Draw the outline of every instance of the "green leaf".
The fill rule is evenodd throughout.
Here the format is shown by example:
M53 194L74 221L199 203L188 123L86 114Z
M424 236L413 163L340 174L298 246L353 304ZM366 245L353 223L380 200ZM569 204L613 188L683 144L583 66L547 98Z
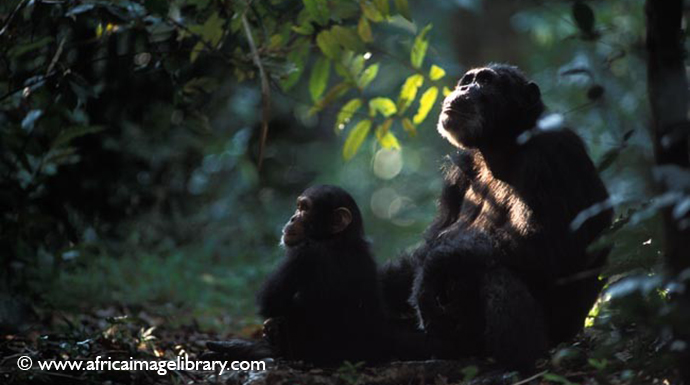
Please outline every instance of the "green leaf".
M39 109L36 109L29 111L23 119L21 123L21 128L25 130L30 132L34 127L39 118L43 115L43 110Z
M372 124L372 120L363 120L358 123L349 133L344 145L343 150L343 158L347 161L353 158L356 154L361 146L368 135L370 131Z
M320 111L328 105L342 96L352 87L346 82L341 82L330 89L309 111L309 115L312 115Z
M10 49L7 53L10 58L16 58L21 56L32 51L39 49L53 42L55 38L47 36L34 42L26 44L20 44L15 46Z
M428 47L429 43L426 36L432 27L432 23L424 27L415 39L411 51L411 63L414 68L420 68L424 60Z
M331 30L332 35L335 39L343 48L356 52L362 51L364 47L362 42L355 31L352 29L336 25Z
M202 42L197 42L192 49L190 55L190 63L194 63L197 59L200 53L204 50L205 46Z
M367 43L372 42L373 38L371 28L369 22L366 17L362 16L359 21L358 24L357 30L360 37L363 42Z
M330 30L324 30L319 33L316 40L317 44L325 56L334 60L338 59L341 53L341 49L337 41L333 35Z
M397 112L396 104L389 98L381 97L370 99L369 104L370 116L374 117L378 111L380 113L385 117L389 117Z
M357 84L360 89L364 89L374 80L377 75L379 68L379 63L375 63L375 64L368 66L362 73L358 80Z
M100 132L104 130L104 126L73 126L68 128L61 131L60 133L51 145L51 148L57 148L69 144L73 140L79 137L86 136L84 135Z
M401 89L397 104L399 114L403 114L411 104L412 104L416 97L418 89L423 84L424 78L421 74L414 74L407 78Z
M183 92L189 94L196 94L200 92L211 93L215 91L220 85L220 83L217 79L209 77L197 77L199 78L194 78L187 82L183 87Z
M360 98L356 98L347 102L341 109L337 115L335 126L336 130L340 130L344 129L346 124L350 121L352 117L361 107L363 102Z
M325 0L303 0L304 5L310 17L320 25L326 25L330 18L330 14L327 1Z
M411 122L409 118L405 118L402 120L402 124L404 129L409 135L413 137L417 135L417 131L415 125Z
M588 5L581 1L577 1L573 4L572 11L572 15L579 29L586 34L591 35L594 31L594 27L595 21L594 12Z
M360 3L362 11L365 17L374 22L380 22L384 20L383 16L375 5L365 0Z
M389 17L390 12L389 5L389 1L387 0L373 0L373 2L375 6L381 15L385 18Z
M309 53L309 44L300 44L297 48L293 48L287 55L287 60L293 64L293 71L289 73L287 77L281 82L281 86L284 91L287 91L293 87L297 82L301 76L304 71L305 67L306 59Z
M607 359L603 358L604 359L599 360L592 358L588 358L588 363L593 367L598 370L604 370L607 366L608 362Z
M420 99L420 104L419 108L417 112L413 118L413 122L417 125L422 123L426 118L428 114L433 107L438 95L438 87L431 87L426 90Z
M387 119L383 124L379 125L376 131L376 137L379 143L383 148L388 149L400 149L400 145L397 139L394 134L390 132L390 128L393 122L393 119Z
M443 89L443 96L446 97L453 92L452 91L452 90L446 86L444 86Z
M396 8L399 14L403 16L406 20L412 21L411 13L409 9L409 5L407 0L395 0L395 2Z
M205 41L214 47L218 45L223 36L223 31L224 19L220 18L218 12L214 12L207 20L203 25L201 31L201 35L204 41Z
M309 83L309 90L313 101L316 102L323 93L327 87L330 73L330 69L331 63L329 59L325 57L321 56L316 62L312 70Z
M444 77L446 73L445 70L440 67L436 65L432 65L430 70L429 75L430 80L435 81L440 79Z

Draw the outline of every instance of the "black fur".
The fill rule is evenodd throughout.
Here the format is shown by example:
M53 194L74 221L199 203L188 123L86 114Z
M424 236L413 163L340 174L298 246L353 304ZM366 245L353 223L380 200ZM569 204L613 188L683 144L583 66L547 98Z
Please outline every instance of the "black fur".
M581 141L572 131L565 129L541 131L535 129L537 120L544 108L537 86L527 80L516 67L490 64L487 68L469 71L464 81L445 99L438 130L459 149L446 166L444 188L440 198L438 215L425 234L424 244L410 255L383 268L381 274L385 301L402 319L414 312L420 325L429 336L453 340L453 350L436 353L456 357L469 355L492 356L505 366L528 369L552 345L572 338L580 329L602 286L597 276L606 259L607 252L589 255L586 248L611 222L612 211L605 211L587 221L575 231L570 229L571 222L583 210L608 199L608 195ZM529 129L531 134L526 143L517 139ZM409 307L402 301L407 296Z

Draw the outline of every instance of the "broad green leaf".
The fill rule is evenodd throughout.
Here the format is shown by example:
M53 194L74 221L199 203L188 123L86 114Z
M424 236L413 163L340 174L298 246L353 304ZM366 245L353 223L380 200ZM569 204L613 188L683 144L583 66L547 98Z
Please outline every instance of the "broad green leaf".
M330 30L324 30L319 33L316 40L317 44L326 57L333 59L338 59L341 52L341 49L337 41L333 35Z
M329 11L328 4L326 0L303 0L304 5L310 17L320 25L326 25L330 17Z
M432 65L430 70L429 75L430 80L435 81L440 79L444 77L446 73L445 70L440 67L436 65Z
M205 45L201 42L197 42L192 49L190 55L190 62L193 63L196 61L199 55L204 49Z
M424 78L421 74L414 74L407 78L401 89L397 104L399 114L403 114L411 104L412 104L416 97L418 89L423 84Z
M364 70L359 78L358 82L358 86L362 89L366 88L376 77L379 69L379 62L369 66Z
M420 68L424 60L428 47L429 43L426 36L432 27L432 23L424 27L415 39L411 51L411 63L414 68Z
M402 120L402 124L404 129L409 135L413 137L417 135L417 131L416 128L409 118L405 118Z
M349 133L344 145L343 150L343 158L347 161L354 157L368 135L370 131L372 124L372 120L363 120L358 123Z
M376 131L376 136L379 143L383 148L388 149L400 149L400 144L395 136L390 130L393 120L388 118L384 123L379 126Z
M365 0L360 3L362 11L365 17L374 22L380 22L384 20L384 17L376 7L375 5Z
M309 111L309 115L312 115L320 111L328 105L342 96L352 87L346 82L341 82L330 89Z
M340 45L346 49L356 52L362 51L364 47L362 42L355 31L352 29L336 25L331 30L331 34Z
M200 92L211 93L215 91L220 85L220 83L217 79L209 77L197 77L199 78L194 78L187 82L183 87L183 92L189 94L196 94Z
M53 42L55 38L48 36L46 36L32 43L24 44L20 44L13 47L7 52L8 56L12 58L16 58L24 54L41 48Z
M268 48L269 49L273 50L281 47L284 41L283 36L279 34L275 34L271 36L269 41Z
M287 58L289 62L293 63L294 67L294 70L288 74L288 76L281 82L281 86L284 91L286 91L292 88L296 84L304 70L307 57L309 53L309 44L300 44L297 48L293 49L288 53Z
M452 90L446 86L444 86L443 91L443 96L445 97L449 95L451 92L452 94Z
M73 126L68 128L61 131L60 133L51 145L51 148L57 148L69 144L72 140L85 135L100 132L104 130L104 126Z
M417 125L422 123L426 118L429 112L433 107L438 95L438 87L431 87L426 90L420 99L420 104L419 108L417 112L413 118L413 122Z
M335 126L336 130L344 130L345 126L351 119L354 114L361 108L362 104L362 99L356 98L347 102L341 109L337 115Z
M357 30L360 37L363 42L367 43L372 42L373 38L371 28L369 22L365 16L362 16L359 21L358 24Z
M310 22L306 22L306 23L294 26L293 25L291 29L295 32L302 35L309 35L313 34L314 30L314 28Z
M331 62L328 58L321 56L316 62L312 70L310 78L309 86L309 90L313 101L316 102L325 90L328 84L328 78L329 80Z
M409 9L409 5L407 0L395 0L396 10L397 8L398 13L408 20L412 21L411 13Z
M218 12L214 12L207 20L202 27L201 31L201 35L203 39L213 47L217 46L222 38L223 34L223 29L224 19L220 18Z
M373 2L375 6L381 15L385 18L389 16L390 15L389 2L388 0L373 0Z
M378 111L380 113L385 117L389 117L397 112L397 109L395 104L391 99L383 97L378 97L370 100L369 103L370 116L374 117Z
M44 111L40 109L35 109L28 112L22 120L21 125L22 129L29 131L33 130L34 127L39 118L43 115Z

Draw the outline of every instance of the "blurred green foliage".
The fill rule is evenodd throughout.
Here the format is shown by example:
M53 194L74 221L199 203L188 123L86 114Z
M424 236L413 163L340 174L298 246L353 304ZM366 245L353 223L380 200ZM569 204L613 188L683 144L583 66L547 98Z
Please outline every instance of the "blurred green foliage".
M441 184L439 169L443 155L453 149L435 134L435 118L440 100L464 69L490 61L512 60L540 85L552 122L566 120L584 139L607 184L622 221L600 243L614 246L608 277L656 267L662 248L650 181L651 145L646 127L648 119L645 83L642 1L570 2L455 1L438 3L377 0L290 0L248 1L209 0L83 1L79 2L11 0L0 3L2 59L0 63L0 230L4 289L22 293L57 309L76 309L115 303L158 308L163 313L172 303L177 321L199 320L203 326L218 327L254 322L253 292L281 254L278 244L280 228L293 210L294 198L309 184L330 183L344 186L359 201L375 251L382 262L417 242L430 220ZM471 43L493 47L492 56L457 57L463 14L484 24L486 38ZM491 29L506 21L514 34L491 41ZM264 152L260 127L268 111L271 117ZM506 47L520 46L520 56L511 56ZM270 97L270 112L260 102Z

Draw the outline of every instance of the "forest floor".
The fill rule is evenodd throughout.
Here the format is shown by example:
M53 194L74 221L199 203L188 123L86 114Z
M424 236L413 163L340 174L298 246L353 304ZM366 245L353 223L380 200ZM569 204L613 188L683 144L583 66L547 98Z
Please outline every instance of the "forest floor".
M204 333L198 325L172 326L169 318L125 308L110 307L77 314L49 311L39 312L38 322L21 333L0 335L0 383L8 385L38 383L113 384L202 384L206 383L247 384L336 384L340 385L369 384L512 384L516 385L539 384L648 384L671 385L680 384L672 364L667 361L668 357L657 353L660 341L646 339L634 330L627 330L622 338L626 343L616 345L616 351L606 351L593 347L605 337L595 328L589 328L573 343L554 350L549 358L540 362L533 373L503 372L487 361L448 361L436 360L412 362L397 362L376 366L366 366L361 363L348 363L332 368L315 368L301 363L267 360L266 370L252 371L227 371L221 375L216 371L167 370L162 376L155 371L73 370L39 370L37 361L93 361L99 356L101 361L132 360L146 360L151 361L174 360L186 353L192 361L205 351L205 342L211 340L225 340L232 337L259 338L261 325L249 326L235 333ZM18 370L18 360L26 356L32 358L33 366L30 370Z

